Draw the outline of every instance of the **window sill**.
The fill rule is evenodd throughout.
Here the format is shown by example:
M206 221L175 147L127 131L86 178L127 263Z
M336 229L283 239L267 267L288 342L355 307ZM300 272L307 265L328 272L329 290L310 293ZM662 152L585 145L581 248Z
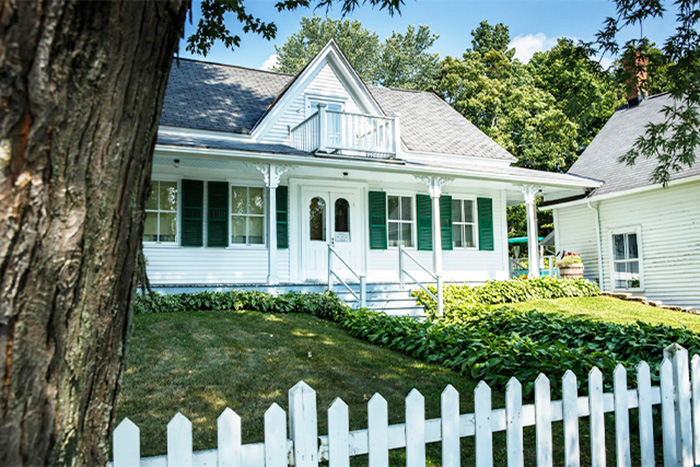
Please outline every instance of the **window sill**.
M173 249L178 248L182 248L179 244L174 242L172 243L167 243L147 242L142 242L144 248L169 248Z

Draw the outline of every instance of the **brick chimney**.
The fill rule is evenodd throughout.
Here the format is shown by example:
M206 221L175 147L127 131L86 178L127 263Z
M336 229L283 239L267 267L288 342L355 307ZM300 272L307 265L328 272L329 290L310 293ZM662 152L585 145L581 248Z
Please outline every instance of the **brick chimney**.
M640 52L635 52L634 64L632 64L628 61L625 65L625 71L629 74L628 83L629 89L627 98L629 108L638 105L642 100L648 96L647 81L647 66L648 62L647 57Z

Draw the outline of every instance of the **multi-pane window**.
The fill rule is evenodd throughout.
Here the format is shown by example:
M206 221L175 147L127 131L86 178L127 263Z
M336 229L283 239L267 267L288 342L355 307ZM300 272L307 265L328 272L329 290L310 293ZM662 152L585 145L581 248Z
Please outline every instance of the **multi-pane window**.
M409 196L393 196L389 195L387 198L388 216L388 246L398 246L402 245L408 247L413 246L413 198Z
M233 186L231 189L231 219L232 225L231 230L232 234L231 239L232 244L264 244L264 227L265 205L263 188L259 187L245 187Z
M453 239L455 248L471 248L476 247L476 226L475 205L474 201L470 200L452 199L452 213Z
M146 216L143 235L143 241L149 242L168 243L174 243L176 239L177 226L178 184L174 181L152 181L151 193L145 205Z
M641 287L640 263L637 233L623 233L619 234L613 234L613 276L615 289L632 289Z

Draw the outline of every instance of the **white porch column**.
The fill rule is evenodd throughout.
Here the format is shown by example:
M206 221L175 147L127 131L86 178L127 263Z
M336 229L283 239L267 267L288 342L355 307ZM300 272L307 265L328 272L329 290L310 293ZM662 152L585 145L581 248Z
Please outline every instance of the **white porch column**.
M522 188L526 207L528 246L528 276L532 278L539 277L539 253L538 232L536 208L536 198L539 191L537 187L528 185Z
M269 286L278 283L277 252L277 232L276 228L277 222L276 193L276 189L279 185L281 175L289 169L289 167L272 164L256 164L254 167L262 173L268 193L268 210L266 232L267 230L268 262L268 271L267 282Z
M444 184L454 179L451 178L430 176L421 176L417 178L426 183L431 198L432 208L432 222L433 256L433 271L436 276L441 276L443 271L441 232L440 215L440 197L442 193L442 188Z

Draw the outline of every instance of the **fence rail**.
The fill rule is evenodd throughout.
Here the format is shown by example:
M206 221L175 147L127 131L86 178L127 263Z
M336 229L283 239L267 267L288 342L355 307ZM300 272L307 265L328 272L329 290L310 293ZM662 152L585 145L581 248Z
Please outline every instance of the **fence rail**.
M630 409L638 409L641 465L690 466L700 463L700 356L694 355L689 369L687 351L676 344L664 349L664 359L660 367L660 387L652 387L649 364L642 362L636 368L637 389L627 387L627 369L619 364L613 372L613 393L603 393L603 374L595 367L588 374L588 396L579 396L577 376L568 370L562 380L562 400L551 401L550 381L543 373L535 380L535 404L522 405L522 384L514 377L507 383L505 408L492 409L491 388L482 380L474 391L475 413L460 414L458 392L450 385L441 394L441 418L425 420L425 402L423 396L414 388L405 399L405 423L389 425L387 401L378 393L368 401L368 428L349 432L348 405L337 397L328 409L328 435L318 436L316 392L302 381L289 390L289 422L284 410L274 403L265 414L264 443L241 444L241 418L227 407L218 419L218 448L206 451L192 452L192 426L190 421L179 413L167 424L167 455L140 459L139 428L126 418L113 433L114 467L137 465L146 466L204 466L281 467L291 465L299 467L316 467L320 461L328 461L330 467L348 467L352 456L368 454L370 467L389 467L389 450L405 449L407 466L425 466L425 444L441 442L443 467L460 466L460 438L474 436L476 465L493 466L493 433L505 431L507 443L507 466L514 467L524 465L523 427L536 426L535 454L538 466L551 466L553 462L552 423L563 421L564 442L563 446L566 465L580 465L579 419L586 416L589 421L592 466L606 466L604 413L614 413L615 437L615 466L631 466L630 429ZM661 405L663 454L655 453L652 407Z

